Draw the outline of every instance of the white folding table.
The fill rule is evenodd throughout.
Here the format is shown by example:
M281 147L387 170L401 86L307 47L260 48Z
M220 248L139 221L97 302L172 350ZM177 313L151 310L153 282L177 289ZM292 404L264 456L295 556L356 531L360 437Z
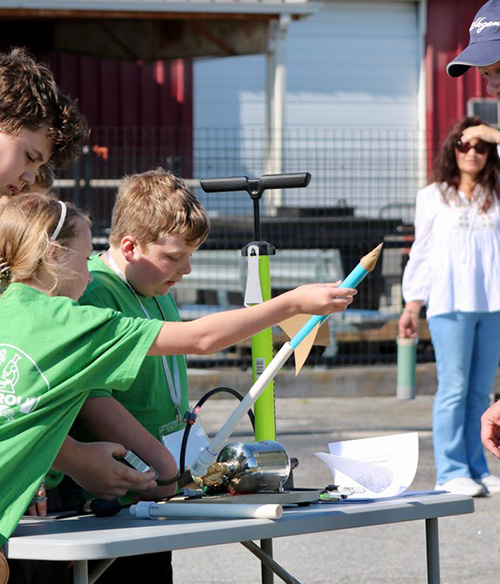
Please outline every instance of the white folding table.
M427 574L429 584L440 583L438 518L471 513L475 510L472 498L466 496L446 494L426 494L365 503L346 500L338 503L314 503L306 506L285 508L283 515L279 520L237 519L209 520L205 519L145 520L132 517L126 509L110 519L91 516L82 516L56 520L23 518L5 547L7 557L16 559L74 561L74 584L91 584L113 558L172 550L186 549L232 543L242 543L286 582L297 582L292 576L288 579L280 573L281 567L267 554L254 544L252 540L270 540L274 538L419 520L424 520L426 525ZM89 575L88 560L105 560L103 566L94 573Z

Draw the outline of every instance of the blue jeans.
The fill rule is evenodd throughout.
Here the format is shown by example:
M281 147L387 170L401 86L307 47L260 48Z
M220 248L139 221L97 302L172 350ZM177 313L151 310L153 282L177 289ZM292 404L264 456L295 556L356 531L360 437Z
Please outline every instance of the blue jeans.
M471 313L457 312L429 318L429 326L436 358L438 386L433 408L433 437L436 471L436 483L440 484L457 477L481 478L490 475L480 438L480 418L489 405L489 397L493 387L495 376L500 360L500 312L486 313Z

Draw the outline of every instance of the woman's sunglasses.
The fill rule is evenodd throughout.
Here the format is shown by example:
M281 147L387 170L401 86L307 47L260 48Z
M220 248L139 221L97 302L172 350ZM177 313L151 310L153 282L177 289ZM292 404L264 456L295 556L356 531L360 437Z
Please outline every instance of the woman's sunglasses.
M490 149L490 144L486 142L480 140L477 144L473 145L467 142L462 142L460 139L456 144L456 149L460 152L465 154L469 152L469 150L474 149L477 153L481 155L487 153Z

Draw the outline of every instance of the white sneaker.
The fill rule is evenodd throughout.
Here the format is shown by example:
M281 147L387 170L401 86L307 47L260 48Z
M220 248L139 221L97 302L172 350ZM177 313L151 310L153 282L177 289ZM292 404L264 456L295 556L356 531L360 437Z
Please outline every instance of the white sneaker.
M500 477L492 475L481 478L480 483L486 488L487 492L493 494L500 493Z
M486 486L482 482L477 482L471 478L467 477L458 477L448 481L441 485L436 483L435 490L444 490L454 494L468 495L473 497L477 497L486 495L488 491ZM496 477L499 482L498 484L500 487L500 480Z

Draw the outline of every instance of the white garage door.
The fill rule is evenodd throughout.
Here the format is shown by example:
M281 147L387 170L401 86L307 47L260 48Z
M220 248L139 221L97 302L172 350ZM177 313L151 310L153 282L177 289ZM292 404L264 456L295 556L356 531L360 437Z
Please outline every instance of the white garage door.
M325 125L360 126L416 126L417 86L419 63L417 32L417 9L415 3L373 2L325 2L323 10L313 17L291 26L287 54L288 79L287 122L293 125L313 125L318 122Z
M391 153L391 169L405 168L415 156L418 103L418 80L420 63L417 1L324 1L322 10L307 19L291 23L287 39L287 92L285 110L286 139L285 170L292 171L305 162L319 180L316 185L324 185L331 180L344 181L343 193L350 203L360 189L375 181L386 197L412 191L414 185L386 177L394 170L380 169L379 158L390 142L398 141L405 146ZM263 171L258 135L265 123L265 56L260 55L198 61L195 66L195 130L201 138L206 129L242 132L241 141L236 138L231 153L235 157L232 172L256 176ZM198 176L220 174L224 169L212 160L210 168L206 166L206 159L201 159L195 142ZM351 177L368 164L374 168L358 182ZM337 139L347 151L341 154L336 150L329 153ZM360 147L363 152L357 163L353 162ZM308 144L305 154L299 143ZM373 138L369 154L366 145ZM406 182L412 173L406 168ZM353 201L358 208L361 201ZM321 148L322 140L327 147Z
M360 2L352 0L347 2L324 2L321 10L311 17L291 23L287 43L287 125L302 125L415 126L419 60L417 30L417 2ZM200 60L195 64L195 126L200 127L233 127L243 124L264 124L264 96L265 62L263 55Z

